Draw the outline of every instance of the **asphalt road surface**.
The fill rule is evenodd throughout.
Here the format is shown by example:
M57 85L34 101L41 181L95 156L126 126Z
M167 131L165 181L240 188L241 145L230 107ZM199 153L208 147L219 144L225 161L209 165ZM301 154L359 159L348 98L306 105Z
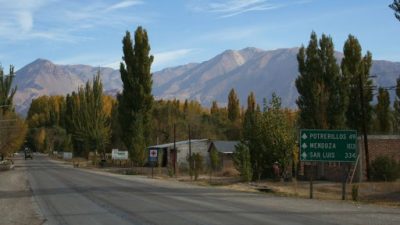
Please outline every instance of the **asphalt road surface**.
M251 225L255 224L286 225L349 225L353 224L368 225L400 225L400 210L396 208L389 208L367 205L358 205L348 202L300 199L281 197L268 194L255 194L225 190L220 188L206 187L200 187L188 184L161 180L155 180L137 176L131 176L115 175L78 169L61 163L52 161L43 156L37 156L32 160L22 161L20 166L28 169L28 177L34 198L38 205L46 224L80 224L84 225L107 224L115 225L124 224L211 224L230 224Z

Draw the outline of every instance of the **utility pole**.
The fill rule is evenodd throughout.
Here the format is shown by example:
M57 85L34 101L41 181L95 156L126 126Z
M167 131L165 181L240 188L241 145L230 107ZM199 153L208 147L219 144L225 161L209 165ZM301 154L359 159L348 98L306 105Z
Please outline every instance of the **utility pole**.
M359 79L359 88L360 94L362 121L362 128L364 143L365 154L366 164L367 180L370 180L370 168L369 159L368 142L367 131L365 117L365 109L363 85L361 74L360 73L358 77Z
M190 176L192 181L193 178L193 174L192 176L193 170L192 172L193 167L193 163L191 148L191 132L190 125L188 126L189 130L189 170Z
M176 165L177 157L176 142L176 125L174 122L174 128L173 126L174 134L174 149L173 153L174 151L173 162L173 169L175 177L176 175Z

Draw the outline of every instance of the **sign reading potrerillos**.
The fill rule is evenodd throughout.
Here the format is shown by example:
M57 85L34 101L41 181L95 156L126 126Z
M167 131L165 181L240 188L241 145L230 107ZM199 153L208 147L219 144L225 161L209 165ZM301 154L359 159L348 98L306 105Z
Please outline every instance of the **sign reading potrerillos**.
M339 162L354 162L357 158L357 132L354 130L300 130L300 161L316 161Z

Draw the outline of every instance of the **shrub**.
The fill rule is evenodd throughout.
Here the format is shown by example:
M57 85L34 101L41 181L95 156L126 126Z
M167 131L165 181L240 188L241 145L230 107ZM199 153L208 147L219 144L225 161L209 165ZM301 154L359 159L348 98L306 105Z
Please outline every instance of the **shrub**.
M203 158L201 154L199 153L193 153L193 158L194 166L193 164L194 170L194 176L195 180L197 180L199 176L200 172L201 173L203 169Z
M374 160L372 161L371 166L371 175L373 180L378 181L395 181L398 177L399 179L400 171L400 166L398 162L394 159L388 156L379 156Z
M239 144L235 146L236 150L233 155L233 159L235 167L239 172L242 179L247 182L251 180L253 173L252 174L252 169L250 157L250 152L248 146L243 143L239 143Z

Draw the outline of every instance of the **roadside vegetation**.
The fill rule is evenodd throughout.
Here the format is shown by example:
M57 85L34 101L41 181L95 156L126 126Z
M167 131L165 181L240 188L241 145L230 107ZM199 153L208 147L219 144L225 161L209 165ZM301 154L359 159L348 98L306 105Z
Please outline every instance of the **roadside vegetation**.
M19 116L15 112L13 104L13 97L16 92L17 88L12 85L13 80L15 76L14 70L13 66L10 66L9 73L5 74L3 69L0 64L0 162L13 153L19 150L24 143L25 137L27 131L27 127L24 120Z
M370 134L376 133L383 134L398 133L400 129L400 78L397 82L395 101L391 107L389 92L386 87L380 87L377 91L377 104L372 106L375 89L370 73L372 54L368 52L362 56L362 49L356 37L349 35L343 47L343 57L341 62L337 62L332 38L324 33L319 40L315 32L311 32L310 41L306 47L302 46L297 56L299 67L299 75L295 83L299 96L297 100L298 111L282 108L280 97L274 94L258 105L254 92L249 94L246 108L242 108L235 89L231 89L227 97L227 107L220 106L215 100L209 110L193 100L154 100L152 93L151 65L153 58L146 30L139 26L133 36L127 31L122 41L123 56L120 68L123 90L115 97L103 95L100 71L94 76L92 81L67 96L43 96L33 100L27 116L27 123L29 127L27 142L31 148L41 152L70 151L77 157L89 158L89 152L97 152L101 159L114 148L127 149L132 163L137 166L143 166L146 160L145 148L150 145L188 139L190 130L192 139L212 139L241 141L234 158L236 167L244 180L259 180L265 178L291 177L298 166L298 148L296 142L299 129L355 129L361 134L364 122ZM209 168L201 168L201 171L208 172L211 176L217 167L213 165ZM274 173L273 164L279 165L279 174ZM358 94L360 87L364 89L363 95ZM363 109L365 113L364 121L360 113ZM194 167L189 172L194 175ZM364 109L359 103L364 102Z

